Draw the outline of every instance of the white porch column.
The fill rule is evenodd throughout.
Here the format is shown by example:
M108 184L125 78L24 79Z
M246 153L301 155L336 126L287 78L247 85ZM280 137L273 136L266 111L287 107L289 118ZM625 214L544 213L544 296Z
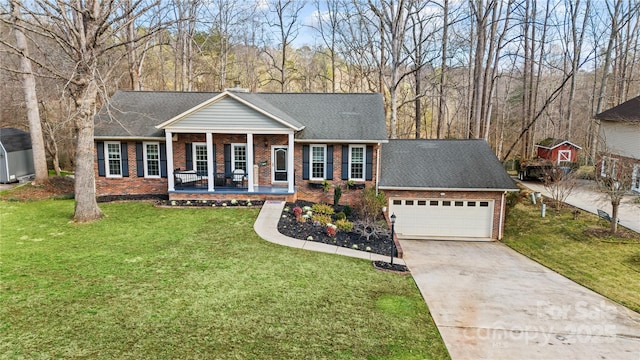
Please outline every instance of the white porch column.
M287 168L288 190L289 194L294 192L294 150L295 152L294 143L294 136L293 132L288 134L287 163Z
M207 160L208 178L208 191L214 191L215 171L214 166L214 157L215 155L213 151L213 138L211 132L207 132L206 135Z
M168 131L165 131L166 151L167 169L168 191L175 191L174 176L173 154L172 137L172 133Z
M247 149L246 147L247 152L246 157L247 155L247 174L248 188L248 192L254 192L254 178L253 174L254 160L253 155L254 151L253 142L253 134L248 132L247 137Z

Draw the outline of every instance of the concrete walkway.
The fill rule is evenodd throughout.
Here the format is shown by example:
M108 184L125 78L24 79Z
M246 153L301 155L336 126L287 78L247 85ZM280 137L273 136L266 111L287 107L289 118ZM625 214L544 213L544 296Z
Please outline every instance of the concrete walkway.
M263 206L254 225L254 229L259 236L268 241L277 244L307 250L346 256L375 261L389 261L391 257L347 248L310 241L296 239L282 235L277 229L277 225L280 219L285 203L284 201L266 201ZM394 263L405 265L405 263L402 259L394 258Z
M565 202L580 209L596 214L598 209L604 210L611 215L611 204L606 195L598 191L594 181L582 180L578 180L578 185L567 198ZM623 198L619 207L618 212L619 224L640 234L640 204L633 203L635 196L630 195ZM541 182L531 181L521 181L522 184L534 192L538 192L550 198L549 193Z
M640 360L640 315L548 269L498 242L478 242L411 240L400 240L405 255L404 259L426 302L448 350L453 360L508 359L597 359Z

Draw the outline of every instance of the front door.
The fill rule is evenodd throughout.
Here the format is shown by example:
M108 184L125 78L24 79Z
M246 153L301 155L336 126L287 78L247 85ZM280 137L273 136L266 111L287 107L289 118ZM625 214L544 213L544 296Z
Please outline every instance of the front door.
M274 146L272 149L272 178L273 182L284 182L288 181L287 176L288 171L287 166L287 146Z

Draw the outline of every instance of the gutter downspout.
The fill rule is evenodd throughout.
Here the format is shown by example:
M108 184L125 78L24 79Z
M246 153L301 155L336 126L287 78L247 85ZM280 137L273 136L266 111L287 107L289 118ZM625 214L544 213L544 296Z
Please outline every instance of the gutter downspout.
M498 240L501 240L503 236L503 227L504 219L506 215L505 207L505 202L506 192L503 192L503 193L501 197L501 208L499 225L499 229Z
M377 196L379 193L379 184L380 164L380 154L381 144L382 143L378 142L378 147L376 153L376 182L375 186L376 194Z

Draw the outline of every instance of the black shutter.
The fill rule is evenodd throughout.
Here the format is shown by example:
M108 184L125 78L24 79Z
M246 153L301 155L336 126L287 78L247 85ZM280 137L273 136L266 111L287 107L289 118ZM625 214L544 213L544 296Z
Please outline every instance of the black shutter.
M303 180L308 180L309 178L309 145L303 145L302 157L303 157L302 161L303 169Z
M327 148L327 159L326 163L327 163L326 175L326 179L329 180L333 180L333 168L334 170L333 163L333 145L328 145Z
M123 177L128 177L129 175L128 154L128 148L127 143L121 143L121 149L122 167Z
M365 179L368 180L372 180L373 160L373 146L367 146L366 149L366 175Z
M349 154L349 146L347 145L342 145L342 170L341 168L342 176L342 180L348 180L349 176L348 168Z
M144 177L144 162L143 158L144 154L143 149L143 145L141 142L137 142L136 145L136 160L137 176L140 177Z
M224 144L224 165L225 177L230 177L232 176L231 161L231 144Z
M165 178L168 176L167 173L167 164L166 147L166 143L160 143L159 147L160 155L159 153L160 163L160 173L161 177Z
M193 168L193 158L192 153L193 149L192 147L192 143L187 143L186 142L185 147L186 165L185 163L186 169L184 170L192 170Z
M98 175L102 177L106 176L105 165L104 143L105 142L98 142L97 141L96 146L98 165Z

